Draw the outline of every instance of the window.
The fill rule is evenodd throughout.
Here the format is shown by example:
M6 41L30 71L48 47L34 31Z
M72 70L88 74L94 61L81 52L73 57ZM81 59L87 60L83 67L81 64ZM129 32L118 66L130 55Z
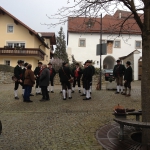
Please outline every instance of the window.
M114 47L117 48L121 48L121 42L119 41L115 41L114 43Z
M25 48L25 43L21 42L7 42L7 46L11 48L20 47Z
M13 48L13 43L9 43L6 45L10 48Z
M86 47L86 40L84 39L79 39L79 47Z
M14 29L13 25L8 25L7 28L7 33L13 33Z
M135 49L136 48L142 48L142 42L140 41L136 41Z
M11 66L10 65L10 60L6 60L4 61L5 65Z

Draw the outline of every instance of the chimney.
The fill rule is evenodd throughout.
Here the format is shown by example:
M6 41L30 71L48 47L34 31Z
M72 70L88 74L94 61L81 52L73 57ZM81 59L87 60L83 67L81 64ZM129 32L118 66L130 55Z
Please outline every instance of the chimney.
M119 14L119 19L121 19L121 11Z

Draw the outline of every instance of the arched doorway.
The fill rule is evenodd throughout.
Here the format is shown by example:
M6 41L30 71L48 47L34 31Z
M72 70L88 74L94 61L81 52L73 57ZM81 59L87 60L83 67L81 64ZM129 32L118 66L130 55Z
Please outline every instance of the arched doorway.
M114 57L110 56L107 56L103 61L103 68L106 69L113 69L115 64L115 61Z

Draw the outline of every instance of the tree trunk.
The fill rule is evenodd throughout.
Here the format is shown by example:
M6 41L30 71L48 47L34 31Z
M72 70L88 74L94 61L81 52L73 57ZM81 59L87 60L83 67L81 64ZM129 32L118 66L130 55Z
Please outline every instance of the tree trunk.
M142 121L145 122L150 122L150 6L146 6L144 12L144 25L142 33L142 79L141 86L142 104ZM150 144L150 129L143 129L142 132L142 143L145 144Z

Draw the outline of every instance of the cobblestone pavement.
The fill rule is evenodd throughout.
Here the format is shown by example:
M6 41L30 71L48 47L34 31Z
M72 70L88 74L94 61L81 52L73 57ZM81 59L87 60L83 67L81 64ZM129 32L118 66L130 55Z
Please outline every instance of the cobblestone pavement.
M109 123L113 121L112 111L113 107L118 104L122 105L126 108L134 108L137 110L139 110L141 106L141 98L140 81L132 82L132 96L129 98L119 94L114 94L115 91L105 90L105 85L103 85L103 89L100 91L96 91L93 85L92 99L89 101L82 101L83 97L81 97L77 90L72 95L72 100L68 99L65 101L62 100L62 95L58 92L60 92L60 86L55 86L55 93L50 94L50 101L44 102L40 102L41 96L32 96L33 103L22 103L21 88L20 86L19 91L19 100L14 100L13 89L13 84L9 84L0 85L0 119L2 122L3 128L2 135L0 135L0 150L102 150L102 148L97 141L95 137L96 130L102 126ZM35 91L33 87L33 92Z

